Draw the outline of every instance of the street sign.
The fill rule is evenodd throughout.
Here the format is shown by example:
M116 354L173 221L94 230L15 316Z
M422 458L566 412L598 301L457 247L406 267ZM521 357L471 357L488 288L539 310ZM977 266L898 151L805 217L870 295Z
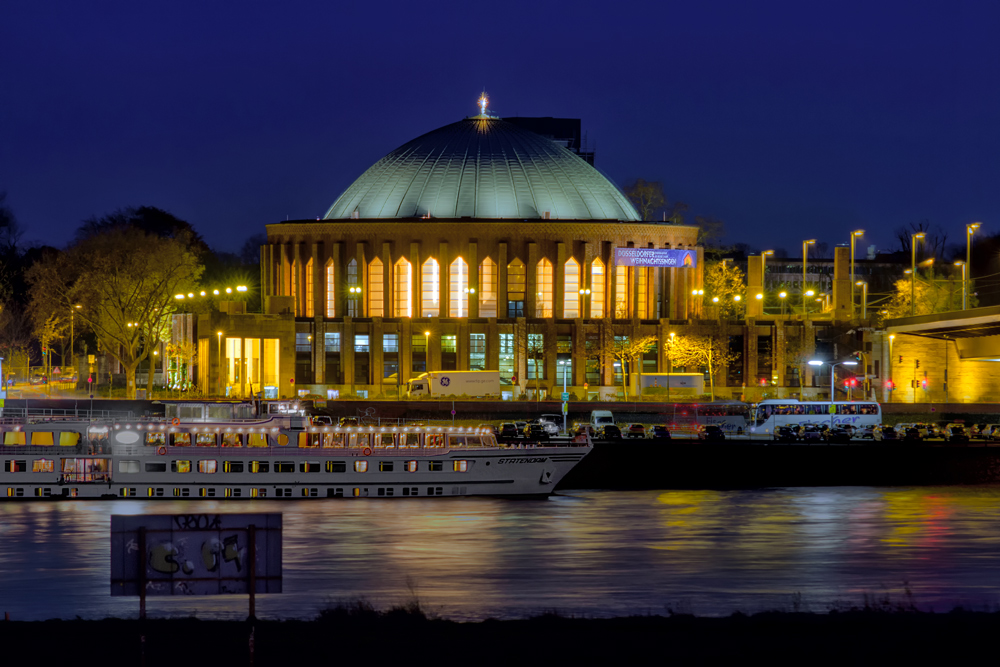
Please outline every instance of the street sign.
M111 526L111 596L217 595L222 594L280 593L282 584L281 559L282 514L187 514L183 515L113 515Z
M454 416L457 414L456 410L452 409L454 410L451 410L451 415Z
M567 392L562 392L561 397L561 401L565 402L569 400L569 393Z

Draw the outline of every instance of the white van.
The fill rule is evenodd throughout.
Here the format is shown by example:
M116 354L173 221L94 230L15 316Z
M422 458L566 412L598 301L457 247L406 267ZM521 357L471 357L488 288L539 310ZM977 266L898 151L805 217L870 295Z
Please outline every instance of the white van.
M591 424L596 427L601 427L605 425L614 425L615 421L611 412L604 410L595 410L591 412Z

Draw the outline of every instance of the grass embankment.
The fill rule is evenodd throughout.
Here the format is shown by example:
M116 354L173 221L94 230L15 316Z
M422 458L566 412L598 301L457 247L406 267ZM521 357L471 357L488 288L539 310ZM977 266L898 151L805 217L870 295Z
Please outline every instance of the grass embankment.
M1000 623L1000 613L955 611L947 614L924 613L904 608L864 607L827 613L771 612L715 618L684 615L630 617L610 619L567 618L553 613L523 620L460 623L430 618L415 604L380 612L361 602L323 611L315 621L258 621L253 624L254 665L327 664L547 665L601 665L728 663L741 659L765 659L774 664L890 664L901 659L925 664L932 660L970 658L993 653L994 632ZM146 666L249 664L250 623L190 619L17 622L0 622L0 643L32 663L54 664L56 660L98 664L138 664L144 650Z

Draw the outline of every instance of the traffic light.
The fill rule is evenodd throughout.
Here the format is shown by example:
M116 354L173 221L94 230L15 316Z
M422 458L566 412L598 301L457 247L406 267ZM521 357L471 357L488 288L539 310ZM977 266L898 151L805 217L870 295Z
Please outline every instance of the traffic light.
M901 355L899 355L899 362L900 364L903 363L903 356Z
M915 368L918 369L920 368L920 362L919 360L915 360Z
M926 378L924 378L921 382L921 388L925 390L925 392L928 388L928 382Z

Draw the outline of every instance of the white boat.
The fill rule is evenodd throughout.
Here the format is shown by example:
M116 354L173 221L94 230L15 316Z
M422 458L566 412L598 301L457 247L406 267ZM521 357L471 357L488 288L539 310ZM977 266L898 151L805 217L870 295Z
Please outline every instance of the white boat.
M309 417L274 417L260 420L181 423L179 419L86 421L56 418L7 420L0 424L0 499L57 498L317 498L485 496L548 496L572 467L591 451L592 443L586 435L564 443L516 445L499 444L492 433L472 428L432 426L337 426L314 423Z

